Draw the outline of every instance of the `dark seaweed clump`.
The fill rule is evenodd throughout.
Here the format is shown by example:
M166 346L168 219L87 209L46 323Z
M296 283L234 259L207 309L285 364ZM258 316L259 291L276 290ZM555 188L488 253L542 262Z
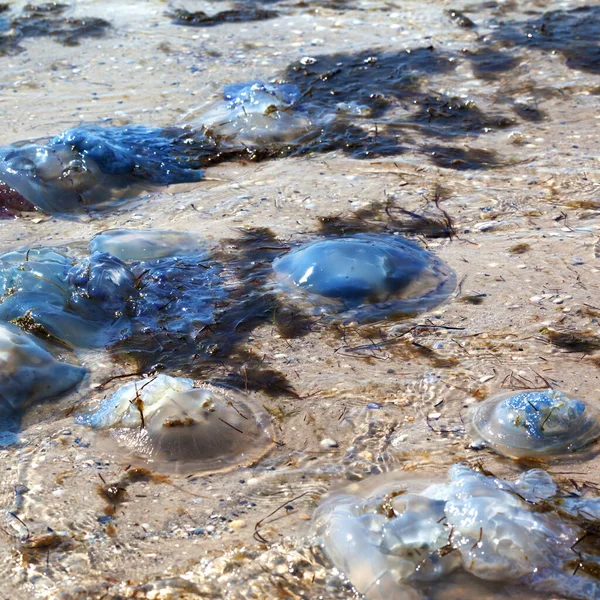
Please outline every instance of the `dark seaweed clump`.
M600 73L600 37L598 33L600 29L600 8L597 4L593 6L583 6L568 10L559 10L549 11L525 22L509 21L501 22L499 27L493 31L491 39L498 41L509 47L535 48L547 52L558 52L565 56L567 67L597 74Z
M471 151L452 148L444 149L438 142L468 135L472 137L494 130L503 129L515 125L514 117L496 113L487 114L473 102L441 93L432 93L427 82L431 75L449 73L455 70L457 61L450 55L431 46L395 53L369 51L352 54L335 54L315 57L315 62L310 64L296 63L287 68L282 79L299 87L302 92L302 103L315 115L329 115L338 113L338 118L329 120L312 140L298 149L297 153L341 150L358 159L401 154L414 145L429 154L433 163L450 168L467 169L488 168L501 162L492 151ZM363 116L349 118L339 114L341 105L363 107ZM435 138L435 144L418 142L428 138Z
M239 23L271 19L279 16L276 11L253 7L238 6L232 9L218 12L211 16L202 11L191 12L184 9L178 9L173 12L168 14L173 20L175 24L179 25L199 27L208 27L217 25L223 23Z
M486 169L497 167L503 164L496 153L483 149L454 147L438 145L428 145L423 148L423 151L428 154L431 161L441 167L457 170Z
M443 208L442 202L450 197L450 192L438 184L425 198L426 204L420 212L410 211L399 205L395 199L389 197L384 201L373 203L367 207L358 210L349 215L331 215L319 217L318 221L320 231L326 235L344 235L360 233L380 233L385 232L392 233L399 232L413 236L421 236L427 238L452 238L456 236L453 219Z
M81 39L92 37L96 38L104 35L110 26L109 22L100 18L72 18L64 15L70 5L53 2L38 4L29 4L24 7L21 14L12 18L4 17L0 22L5 21L6 27L0 27L5 30L0 36L0 55L15 54L25 50L19 43L26 38L49 37L66 46L75 46L79 44ZM8 4L3 4L0 12L4 14L8 12L10 8Z

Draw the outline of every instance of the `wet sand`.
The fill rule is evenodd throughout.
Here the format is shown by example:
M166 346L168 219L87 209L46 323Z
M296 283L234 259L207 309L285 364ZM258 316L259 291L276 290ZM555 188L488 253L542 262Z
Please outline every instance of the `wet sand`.
M168 3L154 1L131 3L79 1L74 16L98 16L112 23L104 35L70 47L44 37L22 39L26 52L5 56L0 100L2 144L53 135L82 122L135 123L162 126L185 121L195 108L217 98L224 84L254 79L306 77L299 65L304 57L315 58L314 74L329 64L354 73L338 85L351 96L374 80L389 101L379 112L355 125L370 138L353 147L320 147L306 154L257 163L230 162L207 168L204 182L150 192L109 210L67 219L32 212L0 223L0 252L31 245L85 245L94 234L108 227L175 229L195 234L213 249L229 244L251 228L268 227L283 245L308 239L323 228L322 217L343 218L369 232L399 227L454 269L459 285L447 303L412 320L338 329L317 321L301 336L286 340L273 321L248 330L236 347L236 360L207 370L207 376L248 385L253 396L273 416L278 445L256 465L210 476L151 478L128 485L125 500L113 508L98 488L126 477L122 464L99 449L92 431L73 422L73 407L116 389L96 387L111 377L135 371L137 367L102 351L79 352L80 363L92 370L88 381L67 397L35 407L24 416L21 446L2 450L2 597L65 598L350 598L355 594L310 538L310 518L321 497L330 490L394 468L443 475L453 462L479 463L502 476L527 466L469 448L462 421L466 407L500 390L554 387L580 396L598 408L598 232L600 224L597 45L568 34L528 44L544 10L557 10L556 22L598 27L600 10L585 2L491 4L466 12L477 28L462 27L444 11L470 8L462 3L379 2L331 3L264 3L281 14L272 19L193 28L171 23ZM558 481L599 484L597 451L545 465ZM395 62L408 74L395 97L375 67ZM434 236L407 218L407 211L453 227L451 237ZM244 380L244 364L280 374L277 379ZM421 57L432 45L443 67ZM208 13L227 9L226 3L203 3ZM504 598L503 592L485 589L481 597ZM327 87L314 95L327 108ZM536 598L523 588L510 598Z

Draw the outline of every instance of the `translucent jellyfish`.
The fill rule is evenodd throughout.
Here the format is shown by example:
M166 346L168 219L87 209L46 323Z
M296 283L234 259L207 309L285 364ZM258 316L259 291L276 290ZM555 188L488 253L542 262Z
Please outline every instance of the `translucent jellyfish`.
M0 150L0 180L15 190L29 202L49 213L80 211L86 207L99 205L137 195L152 184L161 185L199 181L201 177L200 161L202 139L192 139L190 131L184 128L159 129L141 126L109 127L86 125L69 130L49 141L46 145L18 144Z
M248 145L252 146L294 142L315 130L309 117L298 108L297 104L301 98L301 92L296 86L288 84L274 84L254 81L248 83L228 85L224 88L223 100L210 106L191 121L192 126L197 127L201 125L212 137L223 138L238 146Z
M226 294L219 277L220 267L194 242L197 249L189 254L125 263L111 254L94 250L89 257L77 260L69 256L66 251L48 248L13 252L0 256L0 320L14 323L43 337L51 336L73 347L90 348L125 343L128 350L163 347L167 353L176 345L193 344L194 332L214 322L217 303L225 298ZM163 243L151 247L137 239L119 247L119 252L128 256L135 254L169 254L167 240L171 235L164 236L146 235L147 239L161 239ZM179 246L171 245L172 253L192 240L178 235ZM110 244L115 240L108 237L103 241Z
M501 454L514 458L530 456L554 455L574 451L587 445L600 437L600 414L591 406L578 399L557 390L549 389L545 391L526 391L505 393L493 396L471 409L469 416L469 426L476 445L484 444Z
M574 568L573 546L594 523L594 511L600 508L597 498L578 497L579 505L570 507L570 511L581 510L575 519L564 514L564 499L547 473L537 469L524 473L513 483L474 471L460 463L450 469L449 482L433 483L425 478L411 479L404 473L392 474L353 486L348 490L331 495L318 509L314 520L317 536L334 565L345 573L353 585L369 599L410 598L428 598L445 598L443 591L453 584L460 583L463 598L487 585L491 591L498 582L507 592L512 585L515 592L525 585L539 592L575 599L598 598L600 593L598 580ZM597 570L600 566L597 550L599 539L597 529L585 547L581 547L579 559Z
M110 453L121 455L125 461L149 467L156 471L177 472L212 472L230 469L236 466L253 464L269 450L273 443L273 434L268 415L247 396L235 390L207 385L195 387L192 379L160 376L124 385L111 397L101 402L97 409L76 419L79 423L103 430L107 433L103 446Z
M56 360L43 344L30 334L26 333L11 325L0 323L0 447L16 442L16 433L19 427L21 413L35 402L60 395L79 383L86 374L83 368Z
M145 261L177 255L184 255L198 251L199 247L198 241L191 235L184 232L156 230L110 229L97 234L88 245L91 252L106 252L123 261Z
M330 238L307 243L276 259L272 264L276 277L294 299L305 304L312 304L315 312L329 314L339 313L342 317L364 321L373 321L418 313L429 309L443 301L455 287L455 277L451 270L433 255L401 237L369 235L365 234L338 238Z
M43 335L50 335L72 346L85 347L99 347L127 336L129 329L129 313L133 312L132 299L137 296L136 277L121 261L105 253L94 253L88 258L78 262L57 250L45 248L7 253L0 258L0 319L17 323L24 328Z

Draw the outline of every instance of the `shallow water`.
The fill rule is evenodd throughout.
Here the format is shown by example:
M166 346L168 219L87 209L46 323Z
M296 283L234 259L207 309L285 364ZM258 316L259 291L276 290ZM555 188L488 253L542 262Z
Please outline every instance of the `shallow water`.
M31 407L23 416L19 445L2 450L0 550L4 597L69 598L99 597L346 598L359 596L318 547L310 520L325 493L378 473L401 469L441 478L453 462L480 463L500 477L512 477L533 466L470 448L464 422L467 409L495 392L557 388L600 409L597 239L600 225L598 8L590 2L385 2L378 0L241 2L236 19L222 16L208 26L175 23L172 14L181 8L213 15L236 9L234 3L84 0L52 17L59 20L38 30L11 26L26 2L15 2L0 15L2 145L28 140L39 145L78 125L170 127L191 123L221 99L225 85L278 80L297 86L304 95L297 111L318 124L317 133L296 143L221 152L202 161L203 181L142 190L124 203L66 218L33 211L0 222L0 253L36 246L65 247L84 255L91 237L107 228L172 230L192 234L219 264L228 295L211 327L182 343L168 331L133 348L78 350L76 359L90 371L90 378L67 396ZM231 385L247 393L272 416L277 445L255 465L206 477L156 476L123 466L95 445L95 432L73 421L88 405L161 364L172 374ZM416 317L359 326L335 326L291 308L271 291L270 263L291 248L322 235L399 232L434 254L456 273L458 286L446 303ZM599 486L597 445L542 466L570 491ZM463 586L484 598L505 598L504 590L461 580L450 586L443 598L464 598ZM71 19L101 18L110 23L70 46ZM510 598L535 599L536 594L520 587Z

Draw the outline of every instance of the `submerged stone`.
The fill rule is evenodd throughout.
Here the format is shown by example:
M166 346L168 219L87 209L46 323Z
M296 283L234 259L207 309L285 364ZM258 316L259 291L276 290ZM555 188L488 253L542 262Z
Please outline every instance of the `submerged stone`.
M91 252L99 251L108 253L123 261L142 261L153 260L170 256L186 254L198 251L199 247L198 241L190 234L183 232L160 230L109 229L97 234L88 245Z
M123 385L112 397L102 401L96 409L77 418L77 422L105 431L107 437L103 446L110 452L123 456L126 462L145 465L156 471L179 472L213 472L253 463L265 454L273 443L272 429L267 414L247 396L236 390L205 385L196 388L192 379L160 375L153 378Z
M201 179L200 162L202 140L192 139L190 130L183 128L160 129L142 126L110 127L84 125L64 132L44 145L14 145L0 150L0 180L15 190L29 202L47 212L56 213L79 211L87 207L100 205L137 195L144 189L152 185L194 182Z
M84 368L58 361L35 337L7 324L0 324L0 447L16 442L21 413L35 402L60 395L76 385L82 380L86 372Z
M267 83L253 81L249 83L225 85L222 101L214 103L191 121L192 126L201 126L213 137L221 138L235 145L263 145L270 146L274 144L296 142L302 137L312 132L314 128L309 117L298 108L297 104L301 98L301 92L295 85Z
M397 315L418 313L428 309L444 300L454 287L456 278L449 268L427 251L400 237L370 235L364 234L309 242L276 259L272 265L278 281L296 298L311 303L317 312L336 313L362 321L371 321L389 318Z
M479 445L483 443L501 454L515 458L529 456L549 456L574 451L587 445L600 437L600 413L591 406L578 399L557 390L549 389L545 391L526 391L505 393L494 396L472 408L469 415L471 434Z
M598 499L578 497L578 505L561 497L549 475L538 469L525 472L515 483L484 475L458 463L450 469L449 481L431 484L430 480L408 478L404 473L364 482L345 492L334 494L319 507L314 520L316 532L328 556L358 590L370 599L439 597L434 592L446 589L454 582L458 583L463 597L470 597L469 589L477 592L486 581L490 587L499 582L505 591L512 585L515 590L527 586L538 592L574 599L597 598L600 593L600 585L597 579L573 568L573 547L592 524L598 509ZM599 541L597 532L590 534L590 543L580 548L580 560L600 567L600 560L594 547ZM580 510L576 519L564 516L565 500L572 514Z

